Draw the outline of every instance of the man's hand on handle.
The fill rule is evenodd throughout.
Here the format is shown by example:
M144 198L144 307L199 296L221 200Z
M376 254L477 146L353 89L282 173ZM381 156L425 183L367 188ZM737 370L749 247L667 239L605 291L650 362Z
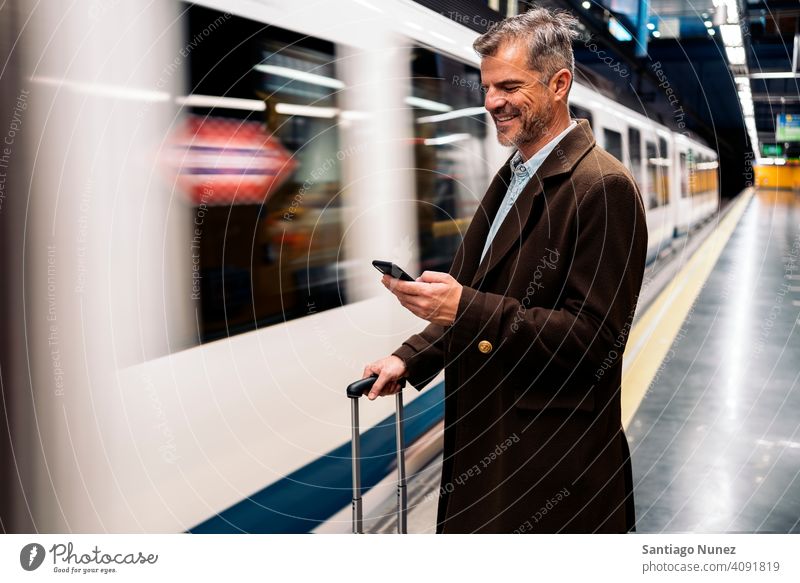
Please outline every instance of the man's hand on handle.
M366 378L374 374L379 375L368 395L369 400L373 400L378 396L393 395L401 390L400 385L397 381L405 376L406 372L406 366L403 360L393 354L387 357L369 364L365 366L362 378Z

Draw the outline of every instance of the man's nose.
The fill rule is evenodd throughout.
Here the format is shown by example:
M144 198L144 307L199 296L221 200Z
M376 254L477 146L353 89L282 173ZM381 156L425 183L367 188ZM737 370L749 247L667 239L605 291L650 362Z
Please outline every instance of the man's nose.
M492 112L505 106L507 100L498 92L491 88L487 90L485 97L485 109L490 112Z

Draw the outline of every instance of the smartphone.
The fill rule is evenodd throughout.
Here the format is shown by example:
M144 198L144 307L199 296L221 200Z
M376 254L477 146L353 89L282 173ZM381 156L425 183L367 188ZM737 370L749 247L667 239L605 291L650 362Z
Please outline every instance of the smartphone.
M395 264L390 262L378 260L373 260L372 263L380 272L401 280L414 282L415 280L401 268Z

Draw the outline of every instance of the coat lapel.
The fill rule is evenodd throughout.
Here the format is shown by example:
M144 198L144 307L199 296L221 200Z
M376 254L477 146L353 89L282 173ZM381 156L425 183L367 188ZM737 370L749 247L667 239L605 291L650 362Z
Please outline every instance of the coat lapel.
M536 198L543 192L544 181L550 177L571 172L579 160L594 146L595 142L588 120L580 119L577 126L565 136L562 141L545 160L518 197L495 236L483 260L477 268L468 285L472 288L491 271L512 249L520 238L531 216ZM511 175L508 160L495 177L481 203L481 207L471 223L464 240L464 267L469 274L479 260L493 219L507 190Z

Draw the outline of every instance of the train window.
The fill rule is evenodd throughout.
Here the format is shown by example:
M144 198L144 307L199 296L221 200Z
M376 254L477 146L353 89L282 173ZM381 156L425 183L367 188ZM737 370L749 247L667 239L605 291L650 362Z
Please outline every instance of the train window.
M659 138L659 156L662 158L668 159L669 155L667 143L666 139L662 138Z
M604 137L605 149L612 155L623 163L622 148L622 137L620 133L609 129L604 129Z
M194 287L201 304L201 341L207 341L282 322L345 304L347 282L342 280L336 263L344 229L338 195L341 185L338 155L340 148L335 115L329 115L337 106L338 83L334 46L328 42L229 15L207 39L203 31L223 14L193 5L189 9L189 38L204 38L190 54L192 93L265 104L248 110L226 108L227 102L221 98L215 108L192 107L190 148L203 147L209 169L203 180L208 195L197 200L193 230L193 268L200 274ZM262 168L253 163L260 157Z
M694 162L690 165L691 170L690 189L693 196L714 193L718 190L718 162L714 158L698 154Z
M570 104L569 107L570 113L572 118L577 119L586 119L593 128L593 117L591 111L578 105L574 105Z
M641 174L642 170L641 147L641 138L639 130L633 128L629 128L628 132L629 152L630 168L634 178L641 188L642 182L642 178Z
M668 160L659 156L654 142L646 141L647 167L648 180L647 191L647 201L648 209L655 208L667 204L668 200L669 185L668 170Z
M448 271L466 229L491 178L485 163L485 143L487 132L482 92L476 89L480 87L480 73L478 69L418 46L412 52L412 68L411 90L413 99L407 101L412 107L413 125L420 256L420 270Z

